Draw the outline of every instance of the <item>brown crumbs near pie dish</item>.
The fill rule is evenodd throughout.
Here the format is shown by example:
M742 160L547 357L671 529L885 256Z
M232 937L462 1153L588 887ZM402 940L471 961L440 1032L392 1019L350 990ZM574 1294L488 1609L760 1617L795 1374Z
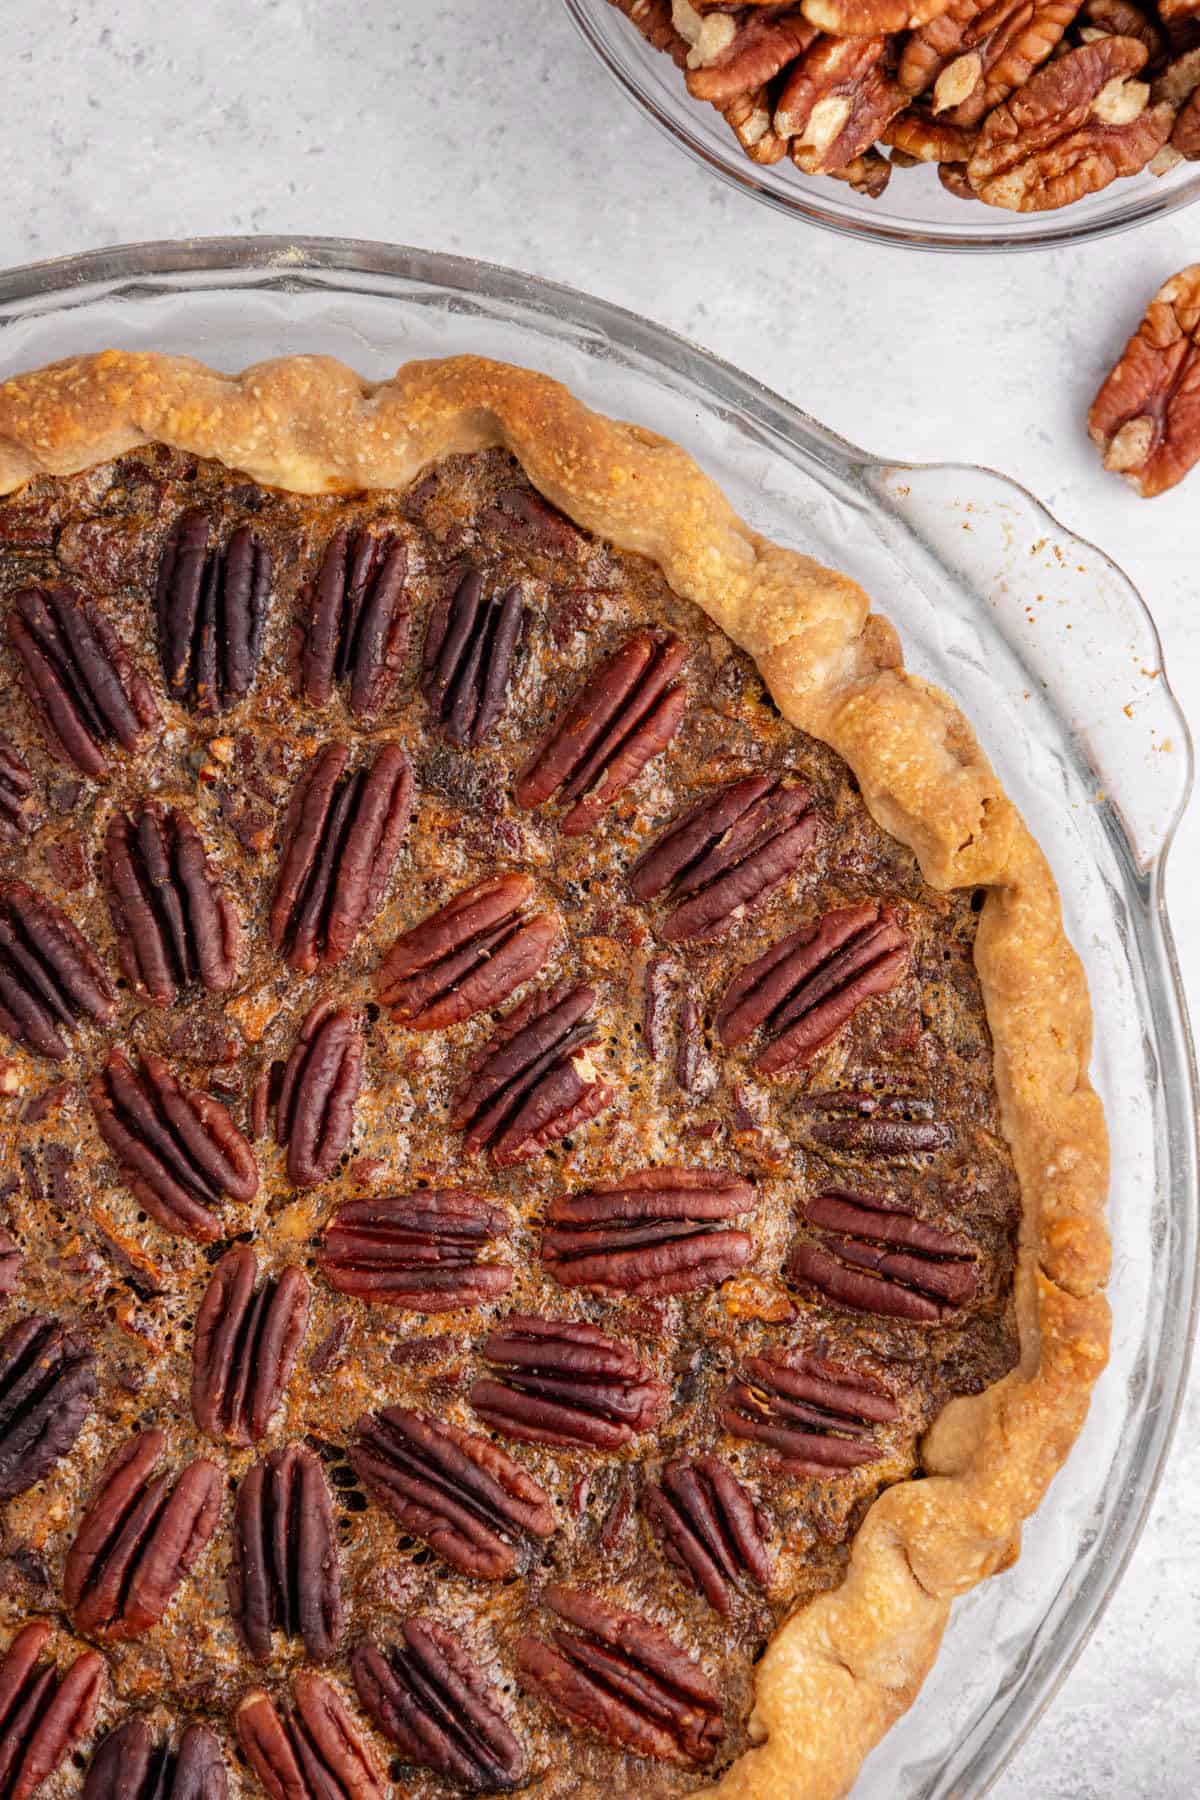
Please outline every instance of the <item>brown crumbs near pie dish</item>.
M685 1795L721 1779L727 1792L834 1794L833 1775L791 1789L753 1771L772 1730L760 1680L818 1598L857 1593L856 1543L881 1496L953 1489L972 1448L935 1424L1039 1374L1022 1308L1059 1305L1017 1272L1032 1160L1004 1107L981 973L989 883L926 880L916 852L876 820L842 753L784 716L755 659L600 518L598 502L553 505L500 442L422 457L409 479L291 487L147 429L135 448L12 482L0 506L0 592L8 678L0 687L0 1164L2 1179L0 1788L8 1796L253 1794L296 1800L489 1793ZM1103 1307L1073 1297L1062 1325L1082 1368L1102 1359ZM964 1514L947 1535L975 1535L958 1586L1002 1564L1019 1509L992 1543ZM922 1620L946 1586L935 1532L909 1578ZM543 378L503 370L544 408L568 404ZM0 388L0 434L20 438L21 397ZM1083 1291L1102 1252L1083 1246L1072 1276ZM1075 1421L1088 1383L1078 1376L1058 1412Z

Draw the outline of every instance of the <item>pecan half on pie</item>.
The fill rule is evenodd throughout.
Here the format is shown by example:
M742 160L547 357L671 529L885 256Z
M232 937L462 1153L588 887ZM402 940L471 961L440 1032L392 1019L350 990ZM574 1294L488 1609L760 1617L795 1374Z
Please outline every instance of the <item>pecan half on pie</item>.
M473 1793L834 1796L918 1688L956 1593L1010 1562L1019 1528L1068 1450L1105 1352L1104 1123L1087 1079L1089 1004L1046 865L949 699L905 674L894 635L850 580L752 534L681 449L590 413L545 377L468 358L409 366L375 389L330 361L294 358L232 379L171 358L102 354L0 386L0 826L0 1492L0 1793L338 1800Z

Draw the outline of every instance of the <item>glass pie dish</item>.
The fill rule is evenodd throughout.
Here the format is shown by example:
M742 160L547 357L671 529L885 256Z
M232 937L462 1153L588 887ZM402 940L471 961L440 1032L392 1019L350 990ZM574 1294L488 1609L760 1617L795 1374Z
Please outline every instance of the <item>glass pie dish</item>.
M803 174L787 159L771 167L756 165L745 155L723 117L711 106L692 99L670 57L654 49L610 0L565 0L568 15L625 95L639 105L652 122L691 157L737 189L789 215L846 235L913 248L947 251L1036 249L1087 241L1159 218L1200 198L1200 165L1186 162L1160 178L1146 173L1112 183L1108 188L1056 212L1020 214L958 199L941 187L935 165L896 170L884 194L876 199L854 193L845 183Z
M1051 860L1061 888L1067 928L1086 965L1099 1030L1092 1068L1112 1129L1113 1355L1072 1458L1025 1534L1021 1561L959 1603L938 1662L912 1710L868 1761L855 1792L860 1800L929 1800L982 1791L1038 1716L1098 1618L1132 1548L1157 1485L1186 1377L1196 1297L1197 1195L1195 1082L1188 1031L1163 901L1164 860L1191 780L1188 732L1165 678L1154 624L1130 582L1100 552L1072 537L1024 490L981 468L889 464L873 459L716 359L616 307L499 268L421 252L345 241L257 239L130 247L0 274L0 377L102 346L189 354L226 369L297 350L337 355L371 380L406 360L468 351L524 364L564 380L588 404L684 442L757 530L846 571L876 597L898 628L914 671L954 693Z

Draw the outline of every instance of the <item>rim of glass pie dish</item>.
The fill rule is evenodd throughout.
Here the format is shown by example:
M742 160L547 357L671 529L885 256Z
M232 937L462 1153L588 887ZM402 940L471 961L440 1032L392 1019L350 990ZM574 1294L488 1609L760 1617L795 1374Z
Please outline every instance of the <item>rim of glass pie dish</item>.
M563 0L570 19L620 90L685 154L738 191L792 217L837 234L897 247L943 252L996 252L1045 249L1087 242L1162 218L1200 199L1200 164L1185 162L1159 178L1142 171L1056 212L1020 214L959 199L942 188L934 165L896 170L883 196L872 200L829 178L805 176L786 159L774 166L757 165L746 156L722 116L709 104L692 100L671 57L655 49L611 0Z
M1190 790L1191 752L1187 727L1165 676L1158 633L1146 604L1111 560L1062 526L1024 489L991 471L963 465L908 464L871 457L740 371L668 330L604 301L501 267L400 246L324 238L229 238L123 246L0 272L0 378L85 350L160 348L232 369L280 352L328 351L378 380L407 358L467 351L524 363L565 380L589 405L644 424L687 445L756 527L855 574L897 623L910 667L956 694L1051 860L1104 1029L1096 1034L1092 1073L1108 1102L1113 1141L1113 1356L1073 1455L1026 1532L1019 1562L957 1603L942 1653L917 1701L866 1764L855 1800L957 1800L984 1792L1039 1717L1092 1631L1128 1560L1156 1491L1184 1392L1197 1309L1197 1071L1163 890L1167 852Z

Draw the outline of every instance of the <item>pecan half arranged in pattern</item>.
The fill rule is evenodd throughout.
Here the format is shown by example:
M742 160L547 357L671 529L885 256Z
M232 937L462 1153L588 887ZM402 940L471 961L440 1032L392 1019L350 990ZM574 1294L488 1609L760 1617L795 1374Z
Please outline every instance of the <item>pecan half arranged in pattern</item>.
M515 1315L483 1341L482 1354L501 1379L478 1380L470 1389L470 1405L489 1428L522 1441L601 1450L617 1450L652 1428L664 1414L670 1391L630 1349L589 1323Z
M738 97L765 85L808 49L818 35L818 27L808 21L799 7L765 12L754 8L732 23L732 33L699 64L689 70L686 79L688 90L695 97L723 108Z
M146 1633L163 1615L173 1595L210 1540L220 1517L224 1474L214 1463L201 1459L188 1464L174 1481L169 1473L154 1475L167 1446L163 1432L149 1429L131 1438L107 1463L66 1558L63 1581L64 1601L77 1630L110 1642Z
M0 1228L0 1297L7 1297L15 1291L19 1282L24 1263L23 1253L16 1241L9 1232Z
M934 114L949 124L965 128L977 126L992 108L1026 83L1035 70L1052 56L1079 9L1077 0L952 0L944 12L913 33L901 50L896 80L907 95L917 96L928 93Z
M268 924L269 941L298 973L309 974L320 964L333 967L349 953L360 929L374 918L386 890L411 814L413 781L409 758L399 743L384 743L372 765L345 774L349 751L345 743L327 744L311 762L291 796L282 828L283 851Z
M275 1140L287 1148L287 1174L293 1185L303 1188L318 1185L333 1173L352 1136L355 1104L361 1089L365 1044L352 1012L321 1001L307 1014L284 1071L276 1108Z
M250 691L260 659L272 581L272 556L247 525L235 530L224 549L209 547L211 522L203 512L189 509L174 522L165 542L158 570L155 605L160 658L167 687L173 699L201 716L213 716L226 711Z
M883 1454L876 1441L878 1427L896 1422L900 1409L878 1382L857 1370L819 1356L793 1351L770 1357L750 1357L719 1403L721 1427L736 1437L763 1445L771 1454L772 1465L787 1474L827 1476L877 1462Z
M561 922L554 913L533 910L536 883L526 875L507 874L474 884L399 937L384 960L377 977L376 992L397 1022L418 1030L431 1030L460 1023L477 1013L498 1006L543 966L561 936Z
M559 826L569 837L588 831L652 758L667 747L679 727L687 702L686 686L675 678L687 661L688 647L672 635L657 637L645 631L636 634L589 677L518 778L513 792L518 805L531 810L555 796L566 809Z
M173 1003L182 989L196 982L211 992L227 992L235 983L241 940L241 926L235 908L216 877L195 824L180 808L168 808L150 799L131 814L114 812L106 831L101 867L122 970L140 998L162 1006Z
M770 776L749 776L715 790L689 809L639 856L629 872L632 893L645 902L664 894L676 903L663 922L660 935L669 942L709 941L726 931L798 867L817 834L818 822L807 787Z
M94 1354L85 1338L47 1315L31 1314L14 1322L0 1338L0 1500L8 1500L37 1484L74 1445L89 1414L97 1389Z
M223 1228L213 1208L227 1198L246 1205L258 1190L258 1172L254 1153L223 1105L199 1088L184 1087L159 1056L146 1052L137 1071L121 1051L113 1049L102 1072L90 1083L89 1096L99 1132L117 1160L124 1181L146 1211L168 1231L203 1242L215 1241Z
M15 1043L55 1060L65 1060L70 1051L64 1035L86 1017L104 1025L112 1022L117 1010L115 993L104 970L78 929L55 904L21 881L0 883L0 1030Z
M888 993L901 978L908 960L908 940L891 909L873 901L828 912L816 923L786 936L748 965L730 982L715 1019L719 1036L727 1048L743 1043L761 1027L768 1040L755 1056L755 1067L771 1075L806 1063L836 1037L866 1000Z
M76 1745L91 1730L106 1683L105 1663L95 1651L82 1652L61 1675L53 1664L40 1659L52 1632L48 1624L38 1620L27 1625L12 1638L0 1664L0 1791L6 1800L27 1800L61 1767Z
M774 131L788 141L793 160L808 173L832 173L847 167L874 144L887 121L906 105L906 97L887 73L883 61L885 42L882 36L876 34L857 37L818 37L810 49L791 68L776 99Z
M1094 442L1104 451L1104 467L1123 474L1145 498L1170 490L1200 459L1200 262L1175 275L1155 295L1140 326L1102 386L1089 412L1089 429Z
M456 1571L482 1579L501 1581L516 1572L527 1559L530 1539L549 1540L556 1526L548 1497L524 1469L486 1436L470 1433L425 1414L399 1406L359 1419L349 1461L372 1497L395 1519L404 1532L423 1541Z
M489 1792L514 1786L524 1774L525 1757L500 1708L499 1696L453 1634L433 1619L410 1618L402 1625L402 1641L382 1651L369 1641L360 1642L351 1656L351 1672L361 1705L406 1763L430 1769L469 1790Z
M322 1675L304 1669L292 1681L292 1705L273 1700L261 1690L251 1691L239 1704L234 1722L238 1740L257 1778L272 1800L383 1800L387 1791L371 1752L338 1689Z
M505 710L514 661L526 613L520 586L510 587L502 597L484 596L482 575L472 568L431 609L425 633L420 686L434 719L452 742L473 748L488 739Z
M557 1195L550 1203L542 1245L542 1261L559 1285L646 1296L691 1292L726 1280L747 1262L753 1245L747 1232L720 1229L727 1221L754 1208L756 1196L750 1184L727 1172L669 1166L638 1171L615 1183L599 1184L587 1192Z
M133 751L161 721L148 683L135 667L107 617L90 601L68 588L27 588L14 595L5 618L9 641L18 659L18 676L51 752L97 781L107 776L111 746Z
M7 737L0 736L0 837L14 841L26 836L32 827L35 803L33 777L24 758Z
M220 1741L210 1728L197 1722L186 1727L175 1749L167 1737L156 1742L147 1719L134 1714L106 1736L93 1756L82 1788L82 1800L227 1800L228 1772Z
M835 1090L804 1096L800 1102L803 1119L803 1135L816 1145L842 1153L876 1157L903 1156L933 1152L945 1148L953 1141L953 1127L934 1116L933 1102L913 1095Z
M512 1284L513 1270L508 1262L483 1262L480 1255L510 1229L505 1212L478 1196L463 1189L430 1189L403 1195L379 1195L347 1202L330 1217L316 1260L333 1288L368 1302L429 1314L475 1306L504 1294Z
M564 514L533 489L525 487L512 487L498 491L493 505L486 510L482 520L486 527L528 551L558 559L569 557L579 560L588 555L588 541L582 531Z
M395 534L376 535L367 530L342 527L328 541L317 578L306 586L299 602L297 689L312 706L326 706L336 685L346 683L349 711L358 717L376 716L389 699L405 657L409 636L410 610L405 584L408 564L407 548Z
M727 1466L711 1454L697 1459L679 1458L666 1464L658 1483L648 1483L642 1494L642 1508L667 1557L716 1612L726 1617L731 1613L733 1594L747 1582L765 1590L772 1584L772 1566L761 1524L752 1499Z
M599 1029L590 1018L596 995L593 988L562 983L529 997L510 1013L473 1061L453 1101L449 1123L464 1130L464 1146L470 1153L488 1149L498 1166L522 1161L596 1116L613 1098L613 1088L600 1079L587 1051L599 1038Z
M968 178L979 197L990 205L1023 212L1055 209L1108 186L1114 179L1138 173L1169 140L1176 112L1166 101L1151 105L1148 85L1133 79L1146 64L1146 47L1130 38L1104 37L1056 59L1039 72L1005 104L996 107L987 117L968 165Z
M274 1629L302 1642L309 1659L322 1662L334 1656L345 1630L340 1563L332 1503L321 1464L313 1451L293 1443L251 1466L242 1479L235 1504L232 1560L227 1580L230 1609L239 1636L251 1656L258 1661L271 1660Z
M812 1296L846 1308L922 1323L939 1323L976 1297L979 1287L978 1265L971 1245L967 1240L923 1221L894 1203L840 1189L830 1189L807 1200L800 1210L805 1221L820 1233L814 1240L800 1242L793 1251L784 1270L786 1278Z
M552 1629L549 1642L526 1635L517 1642L517 1662L523 1683L571 1727L589 1731L640 1756L699 1765L711 1760L723 1737L722 1706L718 1691L697 1663L676 1645L667 1633L636 1615L614 1608L596 1597L552 1583L542 1597L547 1608L573 1630Z
M215 1267L195 1320L191 1398L196 1423L208 1436L244 1446L261 1440L283 1400L295 1359L309 1322L310 1286L302 1269L291 1264L256 1287L258 1268L254 1251L245 1244L231 1248Z

